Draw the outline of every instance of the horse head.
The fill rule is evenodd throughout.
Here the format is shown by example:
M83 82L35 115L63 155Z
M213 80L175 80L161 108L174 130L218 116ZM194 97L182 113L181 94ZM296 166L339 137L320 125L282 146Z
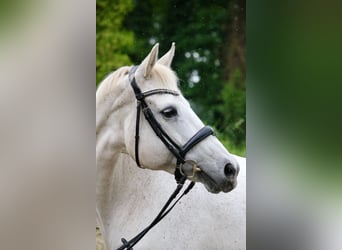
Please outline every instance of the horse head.
M141 167L156 170L164 170L172 174L177 170L175 166L179 166L180 174L193 181L203 183L209 192L215 193L222 192L228 192L236 187L239 168L237 161L211 132L210 128L205 128L203 123L192 109L189 103L182 94L178 86L178 78L170 66L175 52L175 46L173 42L170 50L158 60L159 44L155 45L139 66L131 67L125 75L126 85L130 89L131 101L122 121L124 128L124 144L125 150Z

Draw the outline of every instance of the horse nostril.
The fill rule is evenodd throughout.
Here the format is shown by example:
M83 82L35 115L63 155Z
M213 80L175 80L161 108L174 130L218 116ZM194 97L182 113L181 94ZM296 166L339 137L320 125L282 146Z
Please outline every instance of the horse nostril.
M234 176L236 172L236 170L233 165L234 164L228 163L227 163L224 168L224 173L227 177Z

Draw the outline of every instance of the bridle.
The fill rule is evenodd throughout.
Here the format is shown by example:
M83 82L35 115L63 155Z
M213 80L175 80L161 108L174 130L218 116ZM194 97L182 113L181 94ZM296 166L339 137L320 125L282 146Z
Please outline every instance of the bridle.
M179 146L165 131L160 124L156 119L151 110L147 104L145 98L152 95L161 94L168 94L176 96L180 94L176 91L168 89L154 89L146 92L142 92L138 85L134 76L134 74L138 66L133 66L129 73L129 77L130 83L134 91L137 102L136 124L135 137L135 157L137 165L141 167L139 158L140 120L140 115L142 111L146 119L155 133L172 154L176 157L177 160L175 172L175 178L178 184L184 175L180 165L187 163L192 164L196 162L192 161L186 161L185 158L186 155L193 147L206 138L211 135L214 135L214 131L209 126L205 126L202 128L182 146Z
M137 101L136 125L135 132L135 159L138 166L141 167L139 156L140 125L140 120L141 111L155 133L172 154L176 157L177 161L174 175L177 183L177 187L153 222L140 233L129 241L126 241L123 237L122 241L123 245L117 249L119 250L128 249L132 250L134 245L143 238L144 235L154 226L169 213L179 200L191 190L195 183L191 182L179 198L169 207L171 203L182 189L183 185L188 177L195 177L196 173L202 170L197 165L195 161L185 159L186 154L195 146L209 136L214 135L214 131L209 126L205 126L192 136L183 146L179 146L165 131L155 117L145 100L146 97L158 94L168 94L176 96L180 95L177 91L166 89L155 89L144 92L142 92L137 83L135 77L135 72L139 66L133 66L129 73L129 80ZM183 164L188 164L192 165L193 171L192 176L187 176L182 168Z

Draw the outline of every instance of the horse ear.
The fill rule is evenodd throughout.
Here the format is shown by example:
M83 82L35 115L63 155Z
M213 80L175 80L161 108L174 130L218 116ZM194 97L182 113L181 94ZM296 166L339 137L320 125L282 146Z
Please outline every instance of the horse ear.
M170 67L174 56L175 50L175 43L173 42L169 51L162 57L158 60L158 63L162 64L168 67Z
M147 79L151 77L151 72L153 67L157 61L159 48L159 43L156 43L148 55L143 61L140 65L138 71L142 71L143 75L144 78Z

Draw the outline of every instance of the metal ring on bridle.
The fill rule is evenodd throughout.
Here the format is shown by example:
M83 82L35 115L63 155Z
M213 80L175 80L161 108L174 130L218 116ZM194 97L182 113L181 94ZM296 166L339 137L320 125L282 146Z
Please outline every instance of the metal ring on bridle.
M198 167L197 163L195 161L191 160L185 160L185 162L181 164L179 170L180 168L180 173L184 176L186 176L188 178L194 178L196 176L197 172L201 172L203 170L199 167ZM186 174L183 169L183 166L186 164L192 165L192 174L191 176Z

